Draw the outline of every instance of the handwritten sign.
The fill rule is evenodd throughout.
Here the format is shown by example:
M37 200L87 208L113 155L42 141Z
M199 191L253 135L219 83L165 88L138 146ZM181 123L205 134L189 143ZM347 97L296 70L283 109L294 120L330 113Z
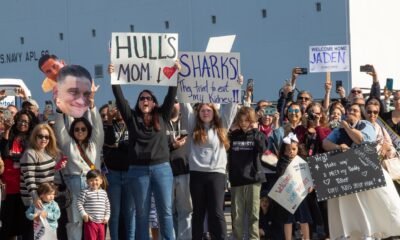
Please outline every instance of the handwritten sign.
M238 79L240 71L240 53L215 53L193 52L184 52L179 56L182 67L178 81L178 91L177 95L180 102L189 102L193 103L197 102L208 103L218 103L222 104L233 103L239 103L240 97L240 90L241 86L238 82Z
M326 46L309 46L309 66L310 72L333 72L348 71L350 70L349 53L349 45L328 45Z
M301 158L297 156L297 157L293 159L286 169L284 174L280 177L272 188L268 195L288 211L293 214L296 210L300 204L308 194L308 189L312 187L313 185L308 164Z
M375 144L368 143L366 144L359 145L344 152L340 152L336 151L315 155L308 158L310 169L314 182L318 201L322 201L328 199L368 190L384 186L386 185L381 166L378 159L378 156Z
M377 123L387 131L392 141L392 143L395 148L399 153L400 151L400 136L389 126L388 126L386 122L379 117L378 116Z
M129 84L152 85L176 86L178 72L174 65L178 55L178 34L144 33L112 33L111 48L111 62L114 66L115 70L111 77L111 84Z

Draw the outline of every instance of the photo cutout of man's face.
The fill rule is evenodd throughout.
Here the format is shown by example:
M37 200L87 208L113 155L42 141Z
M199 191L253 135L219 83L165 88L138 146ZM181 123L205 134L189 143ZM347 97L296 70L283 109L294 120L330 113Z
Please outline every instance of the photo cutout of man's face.
M65 64L62 60L52 59L54 58L50 58L46 61L45 61L41 67L42 72L46 75L46 77L54 81L58 80L57 79L57 76L61 68L65 66Z
M57 82L57 88L55 92L56 102L57 107L64 113L75 118L81 118L88 109L89 105L89 98L91 94L91 81L85 77L77 77L69 75L62 80Z

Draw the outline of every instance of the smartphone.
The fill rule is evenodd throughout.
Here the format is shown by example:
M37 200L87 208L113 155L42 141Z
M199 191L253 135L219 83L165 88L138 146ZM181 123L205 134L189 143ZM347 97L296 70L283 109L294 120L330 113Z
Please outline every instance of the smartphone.
M108 108L110 112L113 108L115 108L115 102L114 102L110 100L108 102Z
M3 118L6 120L8 120L12 118L11 112L7 109L6 108L3 112Z
M254 87L254 80L252 79L248 79L247 83L247 87L245 88L249 89L253 89Z
M303 75L309 74L308 73L308 69L303 67L304 68L298 68L300 69L300 73L299 71L298 74Z
M336 80L336 92L338 92L339 87L342 87L343 86L342 81L343 80Z
M45 102L45 109L48 111L53 111L53 105L52 101L48 100L46 101Z
M180 132L180 135L178 139L179 140L187 136L188 136L188 132L185 130L180 130L179 134Z
M68 161L68 157L65 155L63 155L61 159L57 162L55 166L55 170L59 170L61 169L62 165Z
M393 91L393 78L387 78L386 81L386 87L389 91Z
M370 65L364 65L360 66L360 72L372 72L372 66Z

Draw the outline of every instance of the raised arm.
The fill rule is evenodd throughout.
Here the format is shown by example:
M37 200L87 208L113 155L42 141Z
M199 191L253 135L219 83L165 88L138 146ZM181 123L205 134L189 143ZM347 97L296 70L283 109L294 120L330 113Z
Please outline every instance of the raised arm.
M92 126L93 126L92 129L91 141L95 142L97 145L102 146L104 142L104 130L101 117L96 107L94 107L89 110L90 111L90 115Z
M69 119L70 118L62 113L56 112L56 117L54 127L54 131L57 139L57 143L59 146L63 146L68 143L72 141L72 139L69 134L69 132L66 126L65 121L68 121Z
M195 125L195 115L193 111L193 109L190 103L180 103L181 117L182 124L183 126L187 126L187 131L188 129L189 133L192 133Z
M332 87L331 76L330 72L327 72L326 75L325 89L325 93L323 105L323 109L326 113L329 109L330 103L330 95Z
M220 111L222 122L224 128L229 129L236 115L238 108L238 104L234 103L228 103L230 104L225 104L221 105Z
M132 111L127 100L124 97L123 92L120 86L121 85L112 85L112 90L114 95L116 99L116 103L117 107L120 112L122 117L126 123L132 118ZM108 73L111 75L114 71L114 66L111 64L109 64L108 69Z
M177 87L171 87L171 85L168 89L168 92L164 99L164 101L160 109L160 111L164 119L168 121L170 120L170 116L173 109L174 104L177 92Z

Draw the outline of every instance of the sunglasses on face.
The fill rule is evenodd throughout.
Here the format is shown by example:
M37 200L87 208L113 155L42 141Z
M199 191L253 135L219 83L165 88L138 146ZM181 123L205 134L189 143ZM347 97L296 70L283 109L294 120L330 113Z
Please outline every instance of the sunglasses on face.
M146 101L144 100L151 101L154 99L150 96L142 96L138 99L141 101Z
M39 134L35 137L41 140L49 140L49 135L45 135Z
M360 112L360 110L352 108L350 108L346 111L350 113L352 112L356 113Z
M378 115L379 112L377 111L367 110L367 114L372 115L370 114Z
M76 127L78 128L74 128L74 132L86 132L87 130L87 128L83 127L82 128Z
M311 99L308 97L303 97L301 96L296 99L301 100L309 101Z
M288 113L299 113L300 111L300 109L294 109L290 108L289 110L288 108Z
M355 94L359 94L363 91L359 90L351 90L351 93Z
M23 120L19 120L17 123L21 125L28 125L29 123L29 121Z

